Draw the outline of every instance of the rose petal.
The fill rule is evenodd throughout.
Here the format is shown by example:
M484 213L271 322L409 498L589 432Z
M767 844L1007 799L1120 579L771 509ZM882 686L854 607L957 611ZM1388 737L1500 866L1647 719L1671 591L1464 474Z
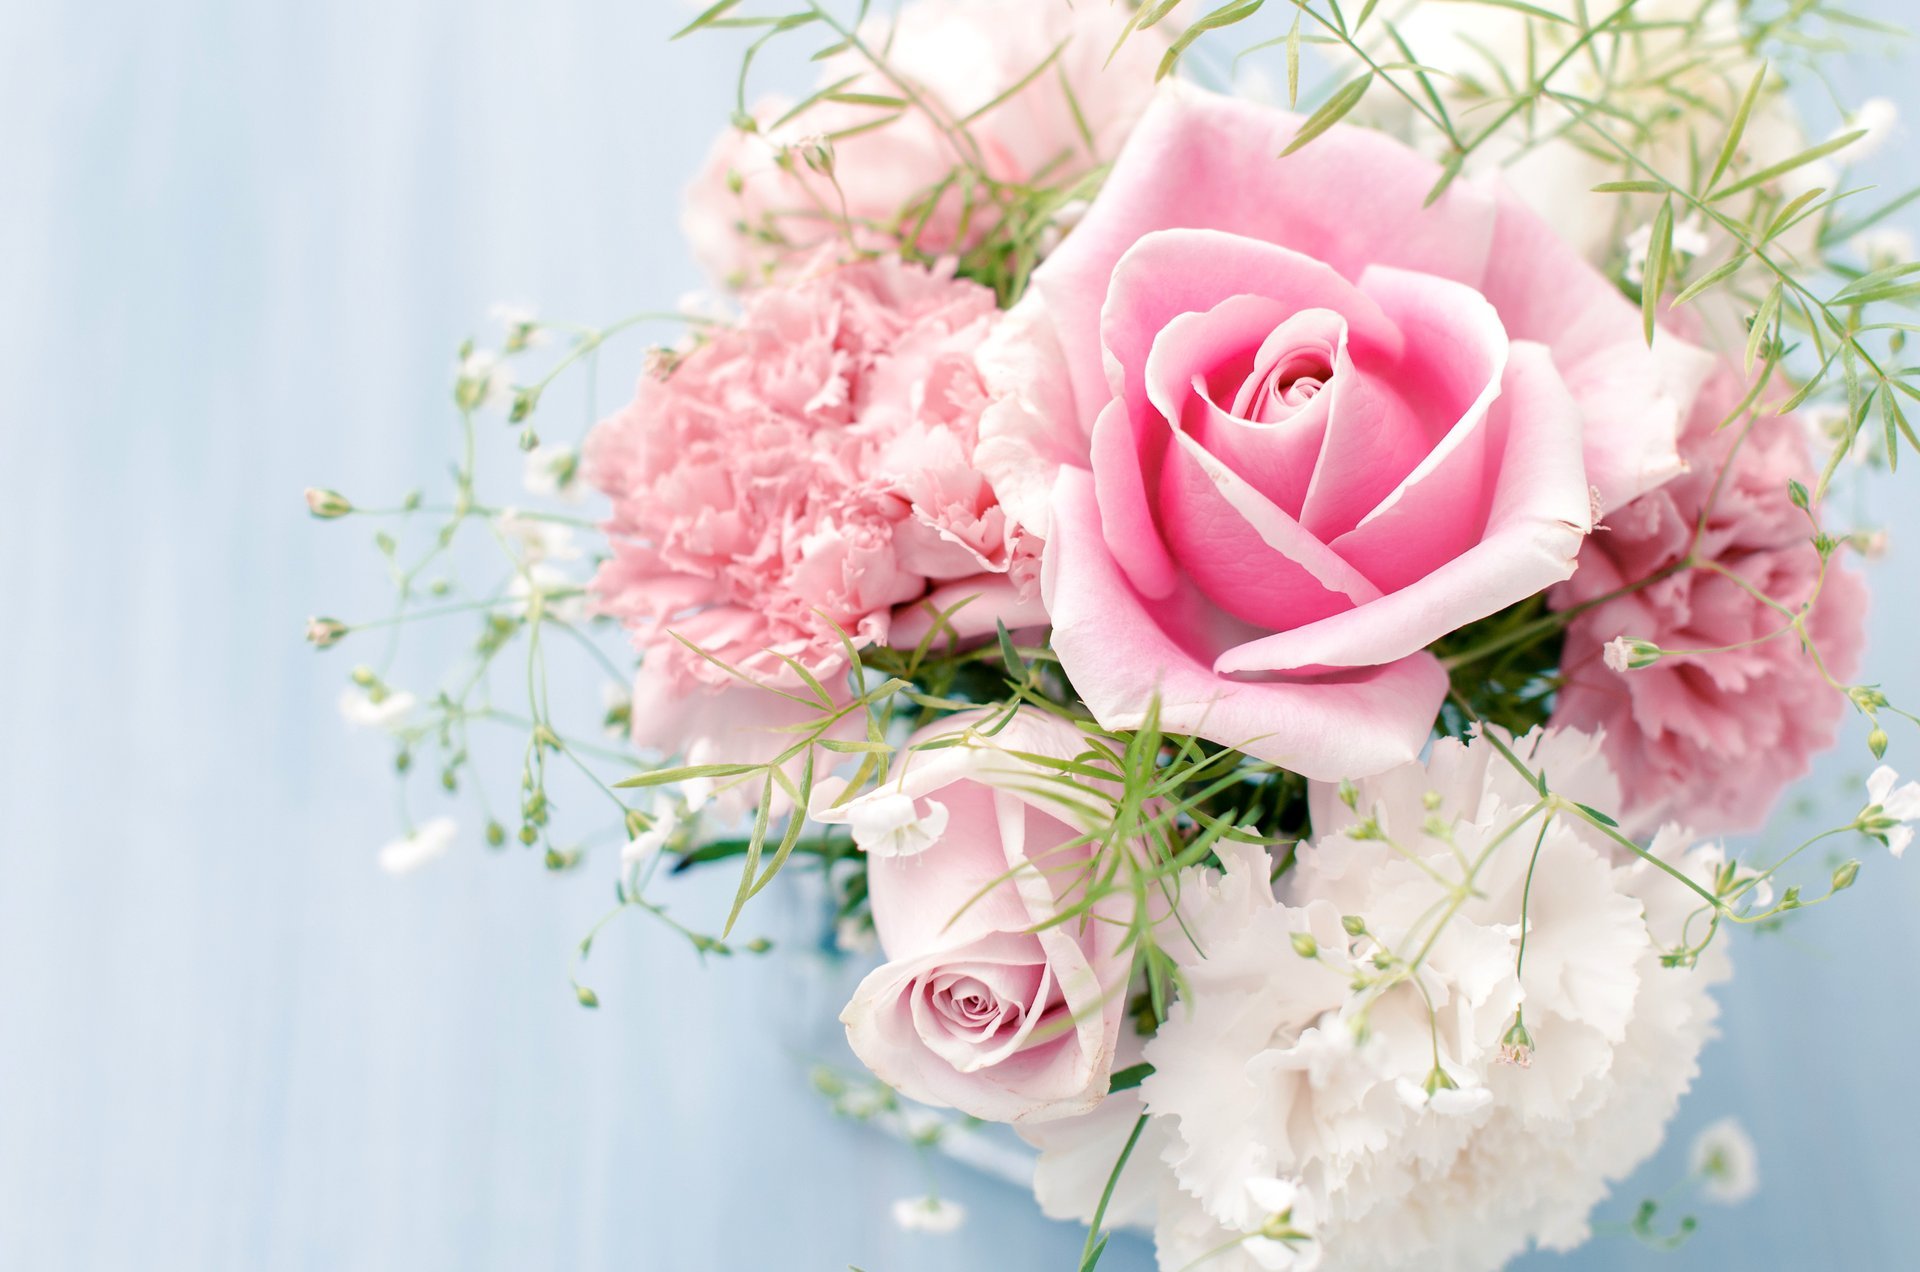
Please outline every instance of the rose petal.
M1477 544L1440 568L1367 606L1307 626L1258 639L1222 654L1214 665L1222 673L1247 673L1313 667L1368 666L1406 657L1449 632L1532 595L1569 576L1580 544L1590 527L1591 507L1576 439L1580 425L1579 412L1542 346L1518 341L1512 346L1504 392L1495 406L1489 443L1502 452L1488 523ZM1420 501L1409 500L1403 512L1385 515L1356 531L1340 548L1356 560L1394 551L1415 529L1398 521L1420 516Z
M1494 239L1494 200L1468 183L1457 182L1430 207L1425 204L1441 170L1380 132L1337 125L1291 156L1276 160L1303 122L1296 116L1169 82L1140 122L1094 206L1063 248L1037 270L1032 284L1053 314L1064 354L1076 373L1073 388L1082 418L1092 418L1106 402L1109 385L1084 382L1077 368L1100 366L1099 320L1117 264L1144 235L1174 226L1219 230L1289 247L1356 280L1368 265L1382 264L1427 272L1473 284L1483 276ZM1316 197L1314 191L1365 191L1365 199Z
M1128 584L1097 531L1099 515L1089 474L1063 469L1053 502L1054 537L1047 543L1042 588L1055 622L1054 645L1083 699L1105 728L1138 728L1157 692L1162 723L1171 730L1194 733L1323 781L1376 773L1419 755L1447 689L1446 675L1434 658L1421 653L1388 665L1338 675L1267 681L1235 680L1218 673L1184 644L1208 644L1204 634L1163 628L1142 598Z

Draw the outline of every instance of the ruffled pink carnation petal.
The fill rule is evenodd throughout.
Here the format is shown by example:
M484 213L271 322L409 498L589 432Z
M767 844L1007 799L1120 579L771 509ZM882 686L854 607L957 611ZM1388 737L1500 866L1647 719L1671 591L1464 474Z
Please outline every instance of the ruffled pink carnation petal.
M743 678L793 692L810 676L828 683L845 671L844 636L857 646L888 642L896 609L912 610L930 596L943 607L975 594L965 620L973 631L1031 624L1038 595L1033 544L1005 513L971 460L988 400L975 355L999 318L994 296L985 288L894 259L826 270L804 281L755 293L737 324L715 329L664 373L643 378L631 403L595 428L585 448L585 474L613 500L606 526L611 552L591 586L597 609L627 626L652 678L679 693L732 691Z
M1866 590L1857 575L1836 561L1822 574L1809 523L1788 497L1788 480L1814 481L1799 427L1790 419L1760 419L1735 450L1741 427L1718 427L1743 396L1740 375L1726 367L1708 387L1691 419L1681 447L1689 469L1674 481L1619 510L1589 540L1576 575L1551 595L1561 610L1593 602L1569 627L1563 662L1566 680L1552 722L1604 735L1608 759L1623 781L1628 827L1638 833L1675 819L1711 834L1751 830L1763 825L1782 791L1809 770L1814 755L1832 745L1848 702L1789 630L1787 617L1720 572L1696 569L1659 578L1688 556L1702 511L1714 499L1698 552L1792 610L1820 591L1807 627L1832 677L1845 684L1856 671L1864 641ZM1620 636L1650 642L1665 649L1723 651L1669 655L1637 670L1617 670L1606 663L1605 647ZM1733 467L1714 496L1716 479L1730 459ZM1657 580L1625 595L1600 599L1650 579Z

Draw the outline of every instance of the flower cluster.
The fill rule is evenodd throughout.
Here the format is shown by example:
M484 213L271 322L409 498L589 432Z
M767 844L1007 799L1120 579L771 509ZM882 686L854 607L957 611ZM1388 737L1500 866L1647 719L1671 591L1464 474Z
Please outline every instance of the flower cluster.
M1717 1015L1708 988L1728 973L1721 946L1689 968L1663 967L1659 953L1678 940L1700 899L1682 880L1708 885L1722 857L1676 826L1656 835L1647 861L1620 852L1594 827L1543 804L1533 771L1566 800L1616 802L1619 790L1592 737L1559 731L1511 743L1441 741L1430 758L1347 788L1313 790L1315 835L1275 894L1268 853L1248 845L1222 852L1224 873L1197 867L1181 878L1182 997L1142 1052L1153 1071L1129 1103L1150 1117L1153 1156L1129 1167L1144 1180L1164 1266L1179 1268L1221 1249L1219 1268L1310 1267L1326 1252L1337 1268L1493 1268L1531 1242L1562 1249L1585 1239L1590 1208L1656 1147ZM1089 1218L1105 1181L1078 1140L1113 1136L1114 1123L1089 1121L1042 1128L1041 1196L1053 1213ZM1291 1247L1270 1235L1285 1209L1299 1236Z
M759 50L812 33L819 80L803 97L748 96L687 193L687 238L729 298L646 349L632 397L577 438L543 440L558 379L655 314L579 330L506 309L500 348L462 347L453 391L467 442L451 502L366 510L332 489L307 494L316 518L445 516L417 562L378 535L402 596L392 619L309 623L317 647L427 614L478 616L473 658L435 692L400 689L388 662L355 669L342 714L394 742L402 776L433 754L446 792L463 788L472 727L523 729L517 833L489 813L487 843L522 842L563 871L614 845L620 908L666 922L705 958L768 950L732 930L783 870L813 870L835 903L825 943L872 962L840 1019L875 1083L859 1112L930 1146L896 1096L1013 1127L1037 1149L1040 1205L1089 1224L1087 1270L1114 1226L1151 1228L1163 1269L1494 1269L1523 1250L1578 1245L1611 1188L1651 1155L1698 1071L1734 929L1776 925L1855 886L1863 864L1840 857L1809 881L1807 849L1845 834L1903 853L1920 818L1920 787L1878 767L1851 822L1782 851L1726 848L1711 837L1758 829L1855 710L1879 759L1904 713L1860 674L1868 586L1849 556L1876 539L1829 523L1830 487L1914 447L1903 321L1879 311L1916 295L1887 211L1842 216L1841 176L1892 127L1884 102L1841 111L1828 134L1796 112L1773 45L1817 57L1818 5L1766 19L1729 0L1646 0L1603 16L1582 3L1294 4L1281 31L1289 108L1210 90L1209 38L1262 6L911 0L898 5L708 6L687 28L749 30ZM1694 1150L1694 1181L1708 1200L1738 1201L1759 1185L1752 1142L1722 1122ZM518 430L523 507L489 504L477 480L475 419L496 411ZM726 922L700 932L659 899L673 875L726 862L740 874ZM476 519L508 556L500 586L476 597L427 572ZM412 819L379 860L395 874L424 866L458 841L451 818ZM612 686L584 706L548 689L552 646L585 646ZM611 819L574 837L557 784L576 769ZM895 1207L902 1228L940 1234L964 1217L934 1190ZM526 704L495 700L490 670L514 646ZM1322 49L1330 77L1300 104L1303 47Z

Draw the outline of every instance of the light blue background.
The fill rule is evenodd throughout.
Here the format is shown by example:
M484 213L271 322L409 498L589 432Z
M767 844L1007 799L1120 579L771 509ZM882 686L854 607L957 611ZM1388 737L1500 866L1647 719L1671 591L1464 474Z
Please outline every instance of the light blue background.
M641 921L611 930L589 970L607 1005L583 1012L566 988L569 949L609 901L605 863L556 880L524 854L487 855L470 836L435 868L396 882L372 866L394 823L385 748L347 735L334 707L352 651L317 657L299 643L306 614L370 615L386 597L363 524L313 525L298 492L315 481L378 499L442 469L453 436L444 391L451 350L498 298L534 300L546 313L598 320L672 301L698 282L674 228L678 189L729 107L735 44L718 38L668 48L663 34L685 14L666 1L196 0L54 6L7 2L0 18L0 327L0 1269L843 1269L1071 1268L1081 1234L1040 1218L1026 1197L948 1166L940 1178L974 1218L950 1238L897 1233L888 1204L924 1186L911 1152L831 1117L804 1082L803 1055L830 1032L839 994L783 964L699 966L685 946ZM1667 1154L1617 1196L1613 1218L1671 1182L1692 1129L1738 1110L1759 1140L1766 1190L1741 1211L1714 1211L1672 1268L1920 1267L1912 1198L1920 1176L1915 869L1870 852L1858 894L1776 938L1742 940L1725 1025ZM1880 571L1874 627L1878 672L1907 703L1920 699L1911 646L1920 513L1909 498L1893 514L1897 564ZM1807 787L1842 818L1857 805L1858 738ZM1613 1239L1533 1267L1636 1268L1655 1256ZM1912 108L1911 70L1863 62L1856 91L1892 91ZM692 916L721 906L718 882L670 894ZM1110 1272L1148 1268L1144 1246L1114 1246ZM1916 151L1906 138L1884 172L1911 176Z

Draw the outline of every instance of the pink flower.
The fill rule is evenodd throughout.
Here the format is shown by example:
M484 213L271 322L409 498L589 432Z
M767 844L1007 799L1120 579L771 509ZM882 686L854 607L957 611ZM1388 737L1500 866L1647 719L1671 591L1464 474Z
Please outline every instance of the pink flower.
M817 820L849 824L867 857L874 922L888 962L866 977L842 1016L852 1048L876 1075L911 1098L1000 1122L1040 1121L1087 1112L1107 1093L1132 955L1123 947L1127 925L1088 917L1048 923L1084 894L1093 848L1081 839L1112 822L1113 808L1081 778L1062 783L1059 772L1025 756L1085 760L1089 747L1075 726L1038 711L1023 709L992 736L967 732L991 718L984 711L954 715L916 734L892 781L835 808L829 788L819 788L812 813ZM954 735L967 740L941 749L912 751L915 745Z
M696 688L739 693L774 710L778 696L743 688L727 667L758 683L792 690L804 686L795 665L825 683L845 670L841 632L859 645L885 643L895 635L895 611L930 599L942 608L967 602L952 621L963 634L1031 623L1040 614L1027 547L968 464L985 395L972 356L997 315L987 289L892 260L831 270L813 279L754 294L739 325L718 330L662 377L643 377L632 403L594 429L586 446L587 475L614 503L606 526L613 554L591 584L597 608L624 621L645 657L636 698L661 705ZM661 738L660 750L692 752L706 735ZM726 727L736 731L753 725L730 707ZM907 618L914 640L928 622L924 612ZM650 728L636 708L636 738Z
M860 34L928 109L823 100L782 124L792 102L774 98L755 105L753 133L732 129L717 139L705 166L688 190L684 227L699 260L717 278L737 287L788 273L824 243L846 246L843 217L858 247L887 253L906 240L925 256L964 252L996 227L1001 214L978 184L970 196L948 177L963 165L998 183L1064 186L1114 155L1151 95L1153 72L1166 46L1157 28L1131 35L1109 65L1108 58L1130 16L1125 7L1095 0L1071 6L1063 0L917 0L892 17L870 19ZM877 71L861 51L850 48L823 61L819 86L839 85L839 93L903 99L903 84ZM824 150L822 136L844 134ZM817 170L831 152L831 174Z
M1542 222L1511 197L1460 183L1426 209L1438 168L1379 134L1340 127L1280 160L1300 121L1283 113L1186 89L1165 93L1140 125L1089 215L1034 277L1033 294L1009 325L1053 332L1029 342L1024 384L1017 359L995 358L997 404L982 425L984 462L1023 518L1039 472L1060 471L1049 511L1043 588L1062 666L1103 726L1134 727L1158 693L1163 722L1322 779L1368 775L1416 756L1448 685L1429 643L1566 578L1593 515L1590 486L1613 508L1679 471L1674 441L1697 355L1672 341L1649 353L1635 311Z
M1562 666L1566 680L1553 717L1553 725L1604 733L1608 759L1623 781L1628 829L1638 833L1675 819L1712 835L1762 826L1782 790L1807 772L1813 755L1831 745L1847 703L1789 629L1789 617L1758 599L1748 587L1794 610L1820 591L1808 625L1821 661L1842 683L1855 671L1864 640L1865 588L1855 575L1835 563L1823 574L1810 523L1789 497L1788 480L1813 483L1801 428L1789 419L1762 418L1736 447L1742 429L1719 425L1745 395L1740 374L1726 366L1702 394L1681 441L1688 472L1613 514L1587 542L1574 577L1551 594L1556 609L1585 605L1634 584L1647 585L1582 612L1569 626ZM1607 659L1608 644L1622 636L1666 651L1722 651L1665 653L1628 670ZM1686 559L1708 499L1713 503L1698 549L1700 558L1739 577L1697 568L1659 577ZM1731 459L1732 467L1715 495L1716 479Z

